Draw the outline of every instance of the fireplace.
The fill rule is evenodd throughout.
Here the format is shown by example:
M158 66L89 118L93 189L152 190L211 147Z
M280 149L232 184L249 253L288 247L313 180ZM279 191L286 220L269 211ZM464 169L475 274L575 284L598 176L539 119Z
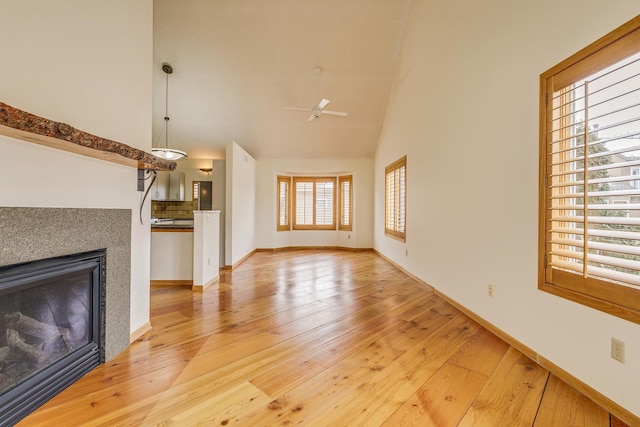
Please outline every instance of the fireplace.
M0 425L12 425L95 367L104 361L103 306L106 255L104 249L89 252L41 260L10 266L0 267Z

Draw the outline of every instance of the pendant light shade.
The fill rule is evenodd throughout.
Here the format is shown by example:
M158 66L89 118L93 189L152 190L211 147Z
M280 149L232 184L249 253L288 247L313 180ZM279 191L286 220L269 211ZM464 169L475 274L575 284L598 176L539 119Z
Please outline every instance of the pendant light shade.
M166 160L177 160L188 156L185 151L169 148L157 148L152 148L151 153L156 156L162 158Z
M171 65L167 63L162 63L162 69L166 76L166 86L165 109L165 114L164 119L165 123L164 130L164 147L154 147L150 150L152 154L163 159L172 161L187 157L186 151L170 148L168 144L169 134L169 128L168 128L170 119L168 113L168 87L169 75L173 73L173 69Z

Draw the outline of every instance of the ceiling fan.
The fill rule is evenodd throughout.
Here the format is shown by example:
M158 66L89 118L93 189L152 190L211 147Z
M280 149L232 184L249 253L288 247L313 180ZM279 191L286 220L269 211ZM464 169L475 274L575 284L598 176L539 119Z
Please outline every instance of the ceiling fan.
M324 108L330 101L326 99L322 99L318 105L312 109L295 108L289 107L286 109L290 110L311 112L311 114L307 120L307 121L311 121L319 117L324 114L339 116L345 117L349 114L345 112L341 112L325 110Z

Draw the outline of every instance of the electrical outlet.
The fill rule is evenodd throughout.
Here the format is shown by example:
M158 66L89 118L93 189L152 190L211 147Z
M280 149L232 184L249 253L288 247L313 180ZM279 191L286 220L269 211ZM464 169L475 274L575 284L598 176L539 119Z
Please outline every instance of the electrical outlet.
M611 357L616 360L622 363L625 363L625 342L616 338L612 337L611 340Z
M352 238L351 237L349 233L348 235L348 239Z
M408 250L405 251L405 256L408 257Z
M494 291L493 286L492 284L488 284L488 295L489 297L493 297L493 293Z

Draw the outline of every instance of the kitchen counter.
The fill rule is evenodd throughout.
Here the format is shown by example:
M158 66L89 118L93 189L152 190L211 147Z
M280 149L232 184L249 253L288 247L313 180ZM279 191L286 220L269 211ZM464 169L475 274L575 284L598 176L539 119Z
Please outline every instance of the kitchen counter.
M193 219L175 219L171 218L169 219L152 219L151 226L151 232L166 231L193 231Z
M152 225L151 227L151 231L154 232L193 232L193 226L181 225L183 226L163 225Z
M219 280L220 211L194 211L194 219L152 219L151 248L151 285L190 285L193 290L201 291L212 284Z

